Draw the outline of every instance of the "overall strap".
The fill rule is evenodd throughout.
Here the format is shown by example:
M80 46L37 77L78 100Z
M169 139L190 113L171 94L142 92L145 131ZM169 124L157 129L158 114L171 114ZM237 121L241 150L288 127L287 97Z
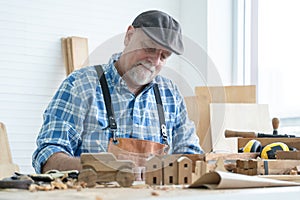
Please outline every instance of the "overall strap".
M108 115L109 127L113 134L113 141L116 142L117 142L116 138L117 124L115 120L114 110L111 102L111 98L108 86L104 73L103 69L101 65L96 65L95 68L100 82L104 98L105 105L106 109Z
M96 65L95 67L101 86L103 93L106 109L108 115L110 131L111 130L113 134L113 142L117 142L116 136L117 126L115 119L113 107L111 102L111 98L107 83L102 66L100 65ZM160 93L157 84L154 84L154 91L157 107L159 117L160 127L161 134L163 142L168 145L166 130L165 119L163 107Z
M154 91L157 107L159 117L160 127L161 134L163 141L167 146L168 144L166 129L166 126L164 112L161 97L158 86L158 84L154 84Z

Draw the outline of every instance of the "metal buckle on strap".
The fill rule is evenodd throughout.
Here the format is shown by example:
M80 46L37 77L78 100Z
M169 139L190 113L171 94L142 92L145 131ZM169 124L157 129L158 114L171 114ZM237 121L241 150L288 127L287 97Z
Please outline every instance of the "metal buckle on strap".
M117 136L116 135L117 129L117 125L114 117L110 116L109 119L109 124L110 130L112 133L113 142L114 144L118 144Z
M164 124L161 125L161 130L162 138L164 142L164 143L168 145L167 136L166 125Z

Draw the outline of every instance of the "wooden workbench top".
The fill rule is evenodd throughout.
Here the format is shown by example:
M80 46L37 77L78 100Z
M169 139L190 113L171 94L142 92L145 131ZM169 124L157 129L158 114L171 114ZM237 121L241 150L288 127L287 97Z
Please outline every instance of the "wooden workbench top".
M113 188L85 188L80 191L77 191L73 189L62 190L44 191L30 192L27 190L22 190L12 189L0 190L0 199L3 200L44 200L58 200L62 199L67 200L122 200L152 199L150 200L159 199L166 199L179 200L177 199L192 200L198 199L213 200L221 199L228 200L245 200L249 199L253 200L253 196L257 200L263 200L270 199L274 200L279 199L299 199L300 193L300 186L295 187L278 187L266 188L244 189L208 190L209 189L185 189L172 187L164 188Z

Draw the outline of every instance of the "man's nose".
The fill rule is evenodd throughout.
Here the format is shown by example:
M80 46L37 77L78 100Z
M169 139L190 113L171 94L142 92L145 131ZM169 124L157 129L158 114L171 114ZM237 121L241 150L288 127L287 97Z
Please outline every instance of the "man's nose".
M162 50L158 49L155 50L155 51L150 54L148 58L149 58L152 64L152 65L156 66L160 64L162 61L162 56L161 58L162 54Z

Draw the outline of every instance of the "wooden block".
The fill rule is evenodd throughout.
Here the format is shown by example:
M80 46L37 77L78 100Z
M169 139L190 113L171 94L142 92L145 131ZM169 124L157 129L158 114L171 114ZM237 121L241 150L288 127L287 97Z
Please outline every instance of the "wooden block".
M256 160L237 160L237 167L245 169L252 169L257 168L257 165Z
M197 180L199 178L206 173L207 173L207 165L205 161L204 161L198 160L200 161L196 161L194 172L194 174L193 181Z
M296 160L300 160L300 152L298 151L277 151L276 154L276 159L287 159Z
M205 154L182 154L182 156L188 157L192 162L192 172L195 172L194 169L195 171L196 161L202 160L205 160Z
M253 160L249 160L248 163L248 168L251 169L255 169L257 167L256 162L256 161L252 159Z
M169 155L165 157L164 156L163 163L163 180L163 184L168 185L173 184L177 184L178 182L178 173L179 167L178 169L177 159L181 156L177 155Z
M146 175L145 180L146 184L151 185L161 185L162 183L163 177L162 170L163 166L161 158L157 156L155 156L153 157L148 159L146 163L146 168L145 177Z
M236 161L237 165L237 168L242 169L249 169L248 161L246 160L240 160L240 159Z
M199 112L201 119L199 123L199 127L197 133L200 139L200 144L205 152L211 152L213 148L211 135L210 122L210 103L256 103L256 86L227 86L223 87L195 87L195 93L199 101L198 105L201 111Z
M192 183L192 159L191 161L188 157L182 156L177 160L178 170L178 177L177 184L181 185L190 184Z

